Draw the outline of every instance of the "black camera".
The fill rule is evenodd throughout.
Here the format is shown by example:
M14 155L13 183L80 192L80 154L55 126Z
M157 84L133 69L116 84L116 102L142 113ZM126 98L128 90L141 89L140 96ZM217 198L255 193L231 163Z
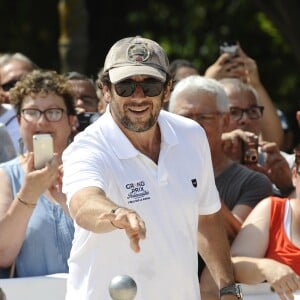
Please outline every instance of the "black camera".
M88 126L97 120L100 116L101 115L97 112L83 112L78 114L77 113L77 117L79 125L78 124L77 130L78 132L82 131Z
M258 137L254 136L256 137L251 137L248 142L243 141L242 148L242 163L245 164L256 164L258 161L259 156L258 151Z

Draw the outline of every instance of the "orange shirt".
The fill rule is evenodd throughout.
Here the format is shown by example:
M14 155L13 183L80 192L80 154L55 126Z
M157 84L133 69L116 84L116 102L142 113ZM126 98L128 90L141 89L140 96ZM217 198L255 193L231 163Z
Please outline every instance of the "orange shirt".
M284 218L286 201L289 199L285 199L274 197L272 197L271 208L270 229L269 244L268 249L266 254L266 258L270 258L285 264L289 266L300 276L300 248L296 246L290 241L285 233L284 226Z

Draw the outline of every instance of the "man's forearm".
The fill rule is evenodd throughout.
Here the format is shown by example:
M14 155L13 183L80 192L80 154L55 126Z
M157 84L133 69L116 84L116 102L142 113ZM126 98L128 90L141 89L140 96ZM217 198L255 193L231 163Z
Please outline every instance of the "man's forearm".
M259 96L260 102L264 107L264 112L262 122L263 122L262 131L262 139L266 141L275 142L276 142L279 147L281 147L283 140L284 133L281 124L280 119L277 114L276 109L269 95L261 83L260 85L253 86L256 90Z
M211 215L199 216L198 231L198 247L200 255L202 256L214 279L218 287L221 288L229 285L235 282L231 260L229 244L222 220L219 212Z
M87 230L97 233L102 233L111 231L117 229L111 224L110 219L103 217L104 214L110 213L113 208L117 207L117 205L110 201L100 189L95 187L89 187L83 189L76 193L74 195L71 199L70 204L70 211L73 218L78 225Z

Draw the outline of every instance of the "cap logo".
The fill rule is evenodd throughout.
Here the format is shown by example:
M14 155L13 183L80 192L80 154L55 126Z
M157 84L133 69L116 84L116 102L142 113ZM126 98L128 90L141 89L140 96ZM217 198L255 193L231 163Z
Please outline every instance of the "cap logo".
M144 62L148 60L150 56L150 51L145 44L137 43L130 46L129 47L127 51L127 57L129 61L136 62Z

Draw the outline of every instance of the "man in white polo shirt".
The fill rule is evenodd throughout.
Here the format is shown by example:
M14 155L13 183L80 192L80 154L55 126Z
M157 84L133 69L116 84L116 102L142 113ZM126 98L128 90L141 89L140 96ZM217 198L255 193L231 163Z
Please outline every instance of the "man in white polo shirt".
M200 296L197 275L197 247L210 269L220 289L223 300L241 299L234 281L227 240L219 215L220 205L219 196L215 185L208 143L203 129L195 122L162 110L163 103L169 98L171 85L168 72L168 59L163 49L154 41L140 37L124 38L114 44L107 55L101 80L103 95L109 106L105 114L81 133L76 136L74 141L63 154L64 173L63 190L67 195L70 212L75 221L75 236L69 262L69 275L66 300L110 300L109 289L111 279L118 275L126 274L133 278L137 285L137 294L134 300L199 300Z

